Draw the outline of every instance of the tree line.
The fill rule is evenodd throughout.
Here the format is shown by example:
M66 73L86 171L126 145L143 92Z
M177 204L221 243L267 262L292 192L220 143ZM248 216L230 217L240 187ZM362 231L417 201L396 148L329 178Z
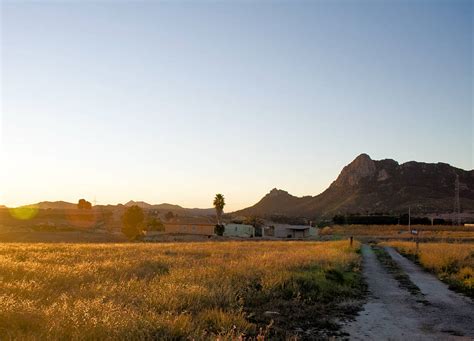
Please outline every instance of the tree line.
M432 223L431 218L427 217L411 217L407 214L397 215L371 215L349 214L343 215L339 214L334 216L332 220L334 224L341 225L392 225L431 225ZM446 225L453 223L449 220L434 218L433 221L433 225Z

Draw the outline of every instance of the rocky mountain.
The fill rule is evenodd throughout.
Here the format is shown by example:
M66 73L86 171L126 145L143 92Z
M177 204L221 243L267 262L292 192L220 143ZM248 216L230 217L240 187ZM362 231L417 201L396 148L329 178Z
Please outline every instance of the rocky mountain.
M416 214L427 213L439 213L452 212L454 204L456 176L459 180L459 194L462 211L474 211L474 170L467 171L442 163L425 163L413 161L401 164L391 159L379 160L373 160L366 154L361 154L353 161L349 165L345 166L335 181L322 193L316 196L296 197L291 195L285 191L274 189L253 206L237 212L238 215L254 215L265 216L278 215L313 218L330 217L336 214L357 213L406 213L409 206Z

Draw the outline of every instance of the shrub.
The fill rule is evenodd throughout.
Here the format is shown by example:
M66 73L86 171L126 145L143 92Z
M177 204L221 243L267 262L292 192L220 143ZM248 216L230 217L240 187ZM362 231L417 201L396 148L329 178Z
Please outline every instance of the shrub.
M133 205L127 209L122 217L122 221L123 225L122 228L122 232L131 240L135 239L142 234L144 218L144 214L142 209L138 205Z
M92 204L88 201L84 199L81 199L79 200L77 205L78 209L90 209L92 208Z
M163 224L159 218L152 217L148 222L147 225L147 230L150 231L164 231L165 229L164 225Z
M219 236L223 236L223 235L225 231L225 226L221 224L216 224L214 229L214 233Z

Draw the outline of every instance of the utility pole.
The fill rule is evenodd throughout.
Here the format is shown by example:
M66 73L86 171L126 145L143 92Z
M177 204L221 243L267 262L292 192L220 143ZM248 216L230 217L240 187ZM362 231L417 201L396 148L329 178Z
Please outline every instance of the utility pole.
M456 174L455 183L455 191L454 206L454 210L453 225L461 225L460 208L459 187L459 178L458 174Z
M411 208L409 205L408 220L408 225L410 233L411 233Z

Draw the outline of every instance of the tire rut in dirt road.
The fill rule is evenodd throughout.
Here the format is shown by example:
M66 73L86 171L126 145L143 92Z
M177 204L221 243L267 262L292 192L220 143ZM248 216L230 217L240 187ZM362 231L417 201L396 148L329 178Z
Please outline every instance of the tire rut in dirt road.
M427 314L427 306L417 301L416 297L406 290L400 287L399 282L381 265L370 246L362 245L363 261L363 272L370 294L367 302L356 320L344 326L343 330L350 335L350 340L441 340L458 339L457 336L439 330L434 326L432 313Z
M474 303L470 298L450 290L448 286L439 280L433 275L427 272L411 261L401 255L394 249L386 246L385 249L393 259L408 276L413 283L419 287L425 298L431 304L424 312L429 316L432 325L435 330L461 336L462 335L474 340Z

